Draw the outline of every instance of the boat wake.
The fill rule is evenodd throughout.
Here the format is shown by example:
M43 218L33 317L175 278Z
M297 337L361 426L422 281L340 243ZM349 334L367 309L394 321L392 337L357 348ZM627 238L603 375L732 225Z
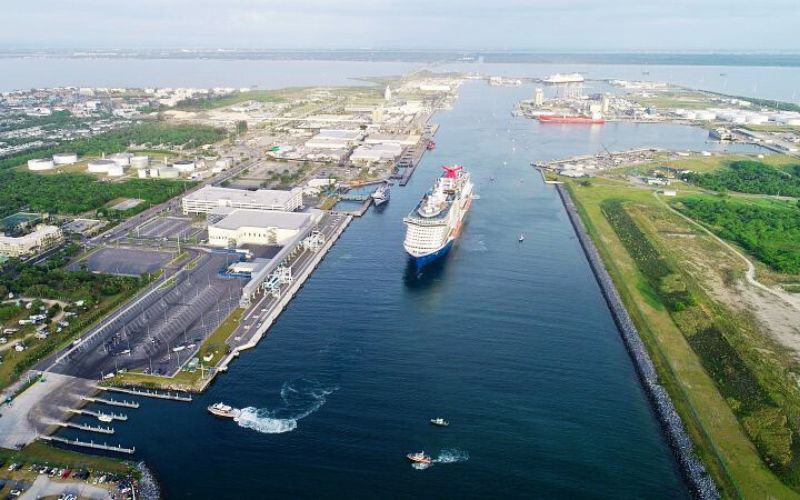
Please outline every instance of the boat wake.
M339 387L326 387L317 381L302 378L284 383L281 390L281 399L284 405L275 409L250 407L243 408L234 420L241 427L250 429L267 434L276 434L290 432L297 428L298 421L315 412L325 404L328 395L334 392Z
M443 449L436 458L435 458L429 463L420 463L418 462L412 463L412 467L418 470L424 470L436 464L442 464L463 463L469 461L469 455L467 451L456 449Z

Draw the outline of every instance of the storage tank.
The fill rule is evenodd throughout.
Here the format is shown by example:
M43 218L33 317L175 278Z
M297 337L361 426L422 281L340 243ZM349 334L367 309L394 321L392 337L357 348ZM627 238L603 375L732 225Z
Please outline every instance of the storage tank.
M107 159L99 159L90 161L87 165L88 172L93 173L108 173L110 167L117 164L113 160Z
M221 170L225 170L231 167L232 161L230 158L222 158L215 161L215 167L221 169Z
M28 169L32 171L41 171L50 170L54 168L54 161L51 159L32 159L27 162Z
M141 169L137 169L137 173L138 177L143 179L148 177L149 175L149 170L146 168L139 168Z
M699 120L710 121L716 119L716 113L712 111L706 111L698 111L696 114L696 118Z
M178 160L173 163L173 168L177 169L180 172L190 172L195 170L196 165L194 161L190 160Z
M130 158L130 166L137 169L146 168L149 166L150 160L148 156L134 156Z
M53 161L55 165L68 165L73 164L77 162L78 158L76 153L57 153L53 155Z
M122 177L125 173L125 167L116 163L110 166L109 166L108 170L107 175L111 177Z
M166 179L175 179L180 177L180 172L177 168L166 167L158 170L158 177Z
M118 165L124 167L130 165L130 161L133 156L131 153L119 153L112 155L108 158Z

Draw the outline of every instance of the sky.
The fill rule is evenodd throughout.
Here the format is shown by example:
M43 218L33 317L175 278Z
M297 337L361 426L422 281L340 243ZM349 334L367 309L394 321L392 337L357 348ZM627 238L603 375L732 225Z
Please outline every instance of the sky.
M16 0L5 0L0 7L0 45L4 48L132 48L375 49L580 51L800 51L800 0L442 0Z

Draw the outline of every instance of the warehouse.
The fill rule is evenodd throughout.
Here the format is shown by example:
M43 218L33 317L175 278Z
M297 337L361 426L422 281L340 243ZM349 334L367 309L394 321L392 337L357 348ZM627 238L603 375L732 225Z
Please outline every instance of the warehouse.
M311 225L316 223L320 215L317 211L306 213L257 210L239 209L233 211L220 221L208 226L208 244L215 247L228 248L236 248L245 245L274 246L283 246L293 239L296 235Z
M290 191L260 189L255 191L251 191L211 186L206 186L201 189L184 197L182 201L183 214L200 213L207 213L220 208L271 210L291 212L303 208L302 189L296 187Z

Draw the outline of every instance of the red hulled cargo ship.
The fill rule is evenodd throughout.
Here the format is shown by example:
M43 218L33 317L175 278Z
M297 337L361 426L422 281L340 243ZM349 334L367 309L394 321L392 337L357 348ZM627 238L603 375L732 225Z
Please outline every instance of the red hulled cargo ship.
M538 121L545 123L557 123L580 124L605 124L605 119L601 116L589 117L585 116L555 115L538 115Z

